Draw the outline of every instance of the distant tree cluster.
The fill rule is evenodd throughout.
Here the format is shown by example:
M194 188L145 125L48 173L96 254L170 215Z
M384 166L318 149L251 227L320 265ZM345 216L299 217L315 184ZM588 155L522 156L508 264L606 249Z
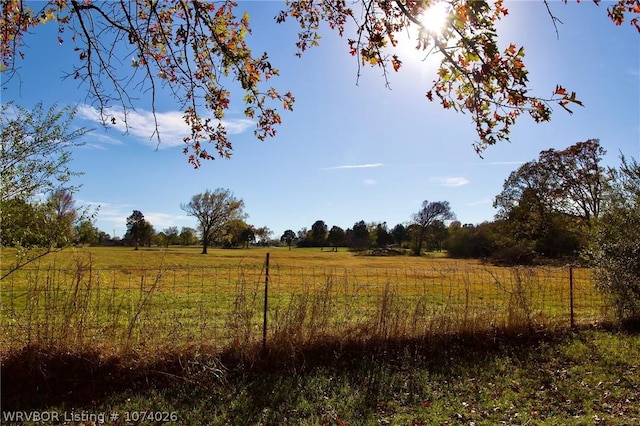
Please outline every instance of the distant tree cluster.
M353 251L376 250L395 250L399 252L407 248L408 243L412 252L417 255L421 254L424 246L429 250L442 250L446 236L446 228L444 221L454 219L455 215L451 210L449 203L445 201L433 202L424 201L421 208L408 225L398 224L390 230L386 223L358 221L352 227L345 229L335 225L329 229L327 224L322 220L318 220L312 224L311 229L303 228L297 234L290 229L285 231L279 240L290 247L295 242L298 247L331 247L332 251L337 251L338 247L345 247Z
M226 248L247 247L251 244L266 244L272 232L267 226L257 227L246 222L247 216L243 209L244 205L243 200L235 198L229 190L219 188L213 191L208 190L203 193L194 195L188 203L182 204L181 208L191 216L195 217L198 223L198 229L183 226L180 231L177 226L171 226L157 233L152 224L145 219L141 211L135 209L127 219L127 231L123 240L124 244L134 246L137 250L140 245L168 247L174 245L180 245L187 246L201 244L203 248L202 253L206 254L210 246L217 246Z
M598 221L611 189L611 176L600 164L604 151L597 138L579 142L563 150L550 149L541 152L537 160L527 162L511 173L504 183L502 192L495 197L494 206L499 210L494 221L480 224L450 227L447 248L452 257L476 257L489 258L498 263L511 264L528 264L544 259L578 260L582 251L588 243L593 227Z

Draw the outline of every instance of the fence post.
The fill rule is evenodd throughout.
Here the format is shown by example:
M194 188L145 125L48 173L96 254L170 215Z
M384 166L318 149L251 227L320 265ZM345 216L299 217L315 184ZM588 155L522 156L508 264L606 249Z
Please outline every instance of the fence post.
M268 300L268 295L269 273L269 253L266 253L265 270L265 280L264 297L263 320L263 335L262 348L263 354L266 354L267 336L267 322Z
M569 279L570 301L570 324L571 328L575 328L574 306L574 296L573 275L573 265L569 265Z

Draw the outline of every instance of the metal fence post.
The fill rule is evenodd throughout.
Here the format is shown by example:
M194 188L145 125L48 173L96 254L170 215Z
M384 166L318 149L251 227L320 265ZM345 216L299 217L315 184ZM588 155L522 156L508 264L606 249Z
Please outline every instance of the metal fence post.
M267 322L268 300L268 295L269 273L269 253L266 253L265 270L265 279L264 298L263 321L263 333L262 350L266 355L267 335Z
M574 328L575 324L574 309L574 296L573 269L573 265L569 265L569 279L570 301L570 324L571 328Z

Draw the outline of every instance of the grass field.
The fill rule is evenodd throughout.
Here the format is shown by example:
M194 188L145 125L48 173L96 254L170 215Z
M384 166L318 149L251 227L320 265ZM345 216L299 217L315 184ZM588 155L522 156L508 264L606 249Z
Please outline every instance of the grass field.
M201 255L198 248L141 249L96 247L71 249L48 255L2 280L2 351L15 350L31 343L70 349L92 346L110 351L195 345L217 350L235 347L241 352L260 343L264 336L265 314L265 285L268 281L266 336L272 347L296 347L327 338L354 340L412 338L433 334L466 333L504 327L534 328L570 325L572 294L574 323L594 323L607 316L604 302L595 291L587 269L573 269L573 294L570 290L569 269L560 267L508 268L487 265L475 260L453 260L438 254L423 257L357 255L345 250L336 252L307 249L272 248L237 250L212 249L208 255ZM3 249L3 266L11 266L12 251ZM268 280L266 260L269 255Z
M550 425L629 425L640 420L640 342L638 332L596 327L607 315L604 302L593 288L588 269L573 269L574 319L579 326L570 331L569 268L501 268L474 261L453 260L442 256L357 256L352 253L279 248L239 250L215 250L203 257L197 248L143 249L117 248L80 248L49 255L1 281L2 424L13 424L9 417L18 412L48 411L58 416L93 415L93 422L117 425L145 424L212 425L372 425L482 425L505 424ZM269 268L266 352L261 347L267 251ZM3 250L3 269L10 265L13 253ZM91 424L81 419L67 424Z

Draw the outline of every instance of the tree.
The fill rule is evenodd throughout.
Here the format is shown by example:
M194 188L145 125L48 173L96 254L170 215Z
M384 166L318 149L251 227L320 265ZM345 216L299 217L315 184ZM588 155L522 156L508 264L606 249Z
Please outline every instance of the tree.
M629 161L622 155L620 169L611 171L613 180L611 192L603 215L596 223L592 240L586 252L588 258L594 267L594 275L599 289L612 298L618 318L622 320L640 317L640 164L634 159Z
M250 243L254 243L256 239L256 235L255 230L253 226L249 226L243 230L240 235L240 239L241 241L245 246L245 248L248 248Z
M179 236L179 231L177 227L176 226L172 226L163 230L164 235L165 233L166 240L165 242L167 246L172 245L178 244L180 239Z
M455 219L455 214L452 212L448 201L429 202L425 200L423 201L421 210L413 216L414 223L419 226L419 234L416 246L414 248L414 255L421 255L422 245L428 227L438 221L451 220Z
M297 239L296 233L292 230L289 229L284 231L283 235L281 236L280 241L286 243L289 249L290 250L291 250L291 246L293 242Z
M79 139L89 131L83 128L73 130L72 123L76 110L68 107L59 109L55 104L46 111L41 102L30 110L9 103L3 104L0 110L0 196L2 201L14 198L31 199L35 194L49 193L59 189L74 190L69 185L70 178L81 174L70 170L69 165L71 158L70 148L84 145Z
M3 247L9 246L27 249L38 247L43 247L48 251L52 244L47 239L47 234L44 226L46 222L45 215L45 210L42 204L33 204L18 198L14 198L7 200L3 200L0 205L2 213L2 225L0 228L0 240Z
M246 223L243 219L233 219L226 222L220 234L216 239L216 243L221 244L224 248L238 247L242 246L248 248L249 244L255 242L256 238L256 230L254 226Z
M270 237L273 233L273 231L266 226L262 226L264 227L255 228L254 233L255 231L255 237L259 239L261 245L267 245Z
M392 237L393 235L394 240L398 246L399 249L402 249L402 242L407 241L408 239L408 234L406 228L401 224L397 224L393 229L391 232Z
M444 243L448 236L448 232L447 228L444 223L440 220L436 220L427 227L425 234L425 241L427 244L427 251L441 251Z
M394 239L392 235L388 232L387 226L385 221L381 224L377 224L376 229L376 245L381 248L385 248L388 245L393 243Z
M78 243L83 244L88 244L93 245L98 244L102 242L105 236L104 232L100 231L94 224L90 219L86 219L79 222L75 228L75 232Z
M59 248L65 247L74 241L74 225L78 216L78 212L76 209L72 193L67 190L59 190L52 193L45 204L45 215L46 221L45 228L49 236L48 238L49 242Z
M255 135L260 139L273 136L281 119L277 106L290 111L295 100L290 91L282 94L268 81L279 72L270 62L267 54L253 54L245 38L251 32L248 14L236 17L237 3L230 0L218 2L161 2L144 0L103 2L71 0L53 0L39 4L40 10L33 9L20 0L3 1L0 22L3 33L0 44L0 71L11 79L19 67L18 62L25 54L23 36L48 22L58 23L58 43L72 43L79 60L67 71L69 76L87 85L89 97L94 100L105 123L116 121L118 115L127 124L127 112L133 108L134 93L149 91L156 128L153 136L161 140L154 101L163 88L173 96L184 111L184 119L190 130L183 138L190 163L197 167L201 160L214 158L202 143L211 142L219 156L228 157L232 150L223 119L232 106L230 86L238 89L246 106L244 113L248 118L257 120ZM389 69L397 71L403 66L397 46L398 36L409 27L418 27L416 45L419 50L441 54L442 60L431 89L426 93L428 100L438 100L443 108L470 113L479 138L474 147L479 152L498 141L508 139L511 127L521 115L528 114L537 122L551 120L551 106L556 104L570 111L568 105L582 105L574 93L559 85L552 89L553 95L545 98L529 95L528 72L524 63L524 48L506 42L499 37L496 23L509 14L502 1L448 0L448 24L440 31L425 27L420 18L432 2L414 1L358 0L348 5L345 0L319 0L315 1L290 1L277 17L277 23L292 19L301 25L297 43L299 57L306 49L319 44L320 23L324 21L342 36L351 29L355 32L346 36L349 52L358 59L358 68L365 64L381 68L385 77ZM619 25L627 18L639 31L640 0L618 0L607 8L610 19ZM549 2L545 0L544 4L555 22ZM122 64L130 63L131 68L123 71ZM118 105L119 113L111 106Z
M180 233L179 237L181 245L187 246L195 244L198 242L197 237L197 232L195 229L188 227L182 227Z
M244 204L243 200L235 198L231 192L227 189L218 188L214 191L207 190L203 193L194 195L189 203L181 205L181 209L185 211L188 215L193 216L198 220L202 237L203 247L202 254L207 254L207 248L211 241L218 236L228 221L236 219L243 219L247 216L243 213Z
M502 224L499 221L495 222L486 222L476 225L465 225L463 228L458 221L455 227L453 222L448 228L448 236L445 244L449 256L456 258L487 258L493 255L496 249L501 248L502 243L499 236Z
M52 252L61 250L76 242L76 227L78 223L90 219L86 211L81 211L75 207L75 202L71 192L66 190L59 190L50 193L48 198L43 201L14 198L0 201L1 222L0 231L0 246L15 246L15 263L11 266L6 268L2 278L7 276L26 265Z
M169 247L168 239L166 233L163 231L156 233L153 238L153 244L157 246Z
M333 247L333 251L338 251L338 246L343 246L346 242L346 235L343 229L339 227L334 225L329 231L327 238L328 243Z
M317 220L311 227L311 239L314 245L318 245L319 246L324 247L326 240L328 231L328 227L325 222L321 220Z
M135 250L139 249L140 244L146 245L144 244L150 245L154 233L153 226L145 220L144 215L138 210L133 210L132 214L127 219L127 230L124 239L134 244Z
M85 144L80 139L89 130L71 127L76 110L68 107L58 108L55 104L46 111L41 103L37 104L30 110L15 105L8 101L0 108L0 217L2 225L2 244L20 247L16 252L16 263L4 276L51 252L52 248L63 249L73 242L73 223L79 216L73 206L72 194L77 188L70 184L71 179L81 174L70 169L71 149ZM0 45L6 42L4 27ZM40 200L47 195L49 200L43 204ZM1 21L7 17L0 17Z
M598 139L591 139L586 141L577 143L563 150L557 151L553 149L541 151L538 159L524 164L515 171L511 173L503 185L503 191L495 198L494 207L499 209L498 217L506 217L514 206L518 205L525 196L527 191L533 191L538 199L541 208L547 211L554 211L581 218L587 223L592 218L598 219L600 213L602 200L608 188L606 173L600 163L602 157L606 152L600 145Z
M345 235L347 246L355 250L362 250L366 249L370 247L370 237L368 228L366 223L362 220L355 223L352 229L348 229L345 231Z
M605 152L596 138L583 142L579 142L563 150L546 150L541 152L538 159L526 163L510 174L504 183L502 192L495 197L494 206L499 209L497 218L507 220L517 243L548 257L569 256L575 255L580 247L586 243L586 235L591 224L600 216L601 206L609 188L608 178L600 162Z

